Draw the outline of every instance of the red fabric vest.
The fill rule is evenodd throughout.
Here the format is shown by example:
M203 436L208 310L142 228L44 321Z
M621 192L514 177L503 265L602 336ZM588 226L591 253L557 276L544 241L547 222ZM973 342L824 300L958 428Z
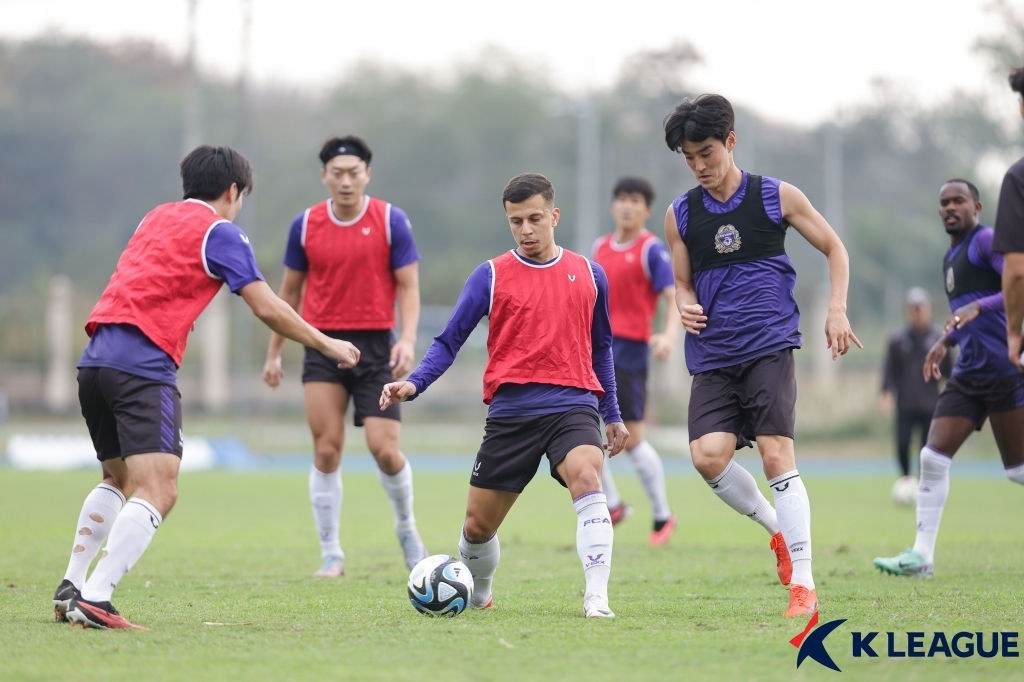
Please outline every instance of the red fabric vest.
M89 316L85 329L90 338L99 324L133 324L180 366L192 325L217 293L224 282L206 270L205 250L208 234L215 225L229 221L217 214L208 204L193 199L160 205L147 214L128 243L104 292Z
M601 237L594 243L593 260L603 267L608 278L609 294L609 308L613 337L645 342L649 341L658 300L659 293L653 289L648 263L649 248L658 239L651 233L644 229L636 238L626 244L618 244L614 234Z
M489 404L501 384L539 383L582 388L601 396L605 394L592 366L592 326L597 290L589 260L563 248L560 257L550 265L534 265L522 262L512 251L490 261L492 272L491 304L489 313L488 360L484 374L484 402Z
M306 210L304 217L302 241L309 265L301 315L311 325L321 330L382 330L395 328L395 306L397 283L391 264L390 203L369 197L363 213L353 221L344 224L333 215L329 199Z

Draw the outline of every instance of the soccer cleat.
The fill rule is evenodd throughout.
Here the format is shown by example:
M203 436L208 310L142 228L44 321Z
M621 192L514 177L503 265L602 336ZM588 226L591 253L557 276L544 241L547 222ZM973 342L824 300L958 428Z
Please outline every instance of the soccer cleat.
M775 552L777 559L777 570L778 576L782 585L789 585L792 577L792 565L788 549L781 531L771 537L770 544L770 548Z
M607 602L607 598L596 595L587 595L584 600L584 614L587 619L603 618L607 618L611 619L616 617L610 608Z
M407 531L398 533L397 535L404 554L405 561L409 570L413 568L422 560L429 555L416 529Z
M79 624L84 629L88 628L109 629L129 629L146 631L149 629L132 623L118 613L109 601L103 602L94 602L86 601L79 595L71 599L67 608L66 615L72 626Z
M649 537L649 546L654 547L660 546L668 543L673 534L676 527L676 517L673 513L668 520L664 522L660 530L656 529L652 531Z
M889 558L881 557L875 558L873 562L875 567L881 571L892 575L922 578L932 578L934 574L934 564L928 562L917 552L911 548L907 548L897 556Z
M608 510L609 512L613 527L617 525L632 515L633 508L624 501L616 507Z
M783 616L788 617L813 616L818 610L818 601L816 595L816 590L807 588L801 585L794 584L790 586L790 600L789 607Z
M329 555L323 559L323 564L321 568L314 573L314 577L327 578L333 578L340 577L345 575L344 557L339 555Z
M469 608L476 610L490 610L493 606L493 597L490 597L485 605L480 606L473 603L471 598Z
M80 596L79 590L68 580L64 579L57 589L53 597L54 617L56 622L68 622L67 613L69 603L74 598Z

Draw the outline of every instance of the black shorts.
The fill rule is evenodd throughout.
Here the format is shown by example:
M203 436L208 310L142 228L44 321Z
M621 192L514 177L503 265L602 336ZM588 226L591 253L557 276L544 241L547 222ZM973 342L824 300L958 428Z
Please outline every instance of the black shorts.
M989 414L1010 411L1024 406L1024 375L1006 377L986 378L955 376L951 377L940 395L932 419L953 416L965 417L974 423L977 430L981 429Z
M620 411L624 421L640 421L644 420L646 400L647 370L630 370L615 366L616 389L616 393Z
M792 349L784 349L737 365L696 374L693 378L688 414L689 438L691 442L707 434L717 432L731 433L737 435L737 449L751 446L757 435L777 435L793 438L795 427L795 405L797 393L794 359Z
M565 412L536 416L486 419L484 438L475 461L470 483L474 487L521 493L537 472L544 454L548 457L551 476L565 488L566 484L558 474L556 468L574 448L583 445L592 445L603 450L603 444L598 413L588 408L575 408Z
M79 397L82 413L85 419L99 460L103 461L143 453L169 453L182 457L182 417L179 390L174 386L106 367L83 367L78 371Z
M313 348L306 347L303 366L302 383L321 382L341 384L350 395L354 406L354 424L361 428L366 417L379 417L401 421L401 412L399 404L395 403L382 412L379 408L379 402L384 385L394 381L390 364L390 354L394 339L391 330L371 330L367 331L322 331L329 337L350 342L359 349L361 356L358 364L354 368L339 369L336 362Z

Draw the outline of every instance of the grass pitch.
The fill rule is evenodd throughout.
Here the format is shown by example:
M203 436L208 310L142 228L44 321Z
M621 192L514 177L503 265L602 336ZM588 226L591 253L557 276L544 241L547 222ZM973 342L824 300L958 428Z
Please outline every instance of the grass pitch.
M696 476L669 478L669 496L681 526L669 547L647 548L648 512L635 477L619 476L620 487L637 513L617 529L611 589L615 621L586 621L581 614L583 578L575 549L575 518L567 492L545 476L538 476L517 503L501 531L502 559L495 581L495 609L436 621L417 614L404 597L407 573L391 531L391 511L374 475L346 475L342 534L349 576L333 582L312 579L319 558L303 476L207 473L182 476L179 501L144 557L114 593L117 608L151 632L84 631L52 623L50 598L63 573L81 500L96 481L96 473L31 473L0 470L0 680L138 680L419 680L441 675L448 680L818 680L838 675L809 660L796 670L796 650L788 642L806 622L781 618L788 594L777 582L767 534L720 503ZM853 659L850 631L972 631L1024 630L1022 511L1024 491L1006 481L953 479L938 549L938 569L932 582L877 575L870 563L875 555L896 553L913 540L914 511L894 508L888 498L891 479L807 479L812 504L815 572L822 605L821 620L849 619L825 641L845 680L1024 680L1024 658ZM422 535L432 553L455 553L468 475L417 475L416 510Z

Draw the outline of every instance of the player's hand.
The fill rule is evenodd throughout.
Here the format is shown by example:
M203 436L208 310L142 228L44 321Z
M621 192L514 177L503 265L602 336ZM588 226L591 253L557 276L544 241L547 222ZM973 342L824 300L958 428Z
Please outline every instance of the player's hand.
M349 342L328 337L325 346L320 352L338 362L338 368L344 369L350 368L358 364L361 354L358 348Z
M284 375L282 367L282 363L280 355L273 357L268 357L265 363L262 376L265 383L273 389L275 389L279 386Z
M1008 356L1011 363L1020 371L1024 371L1021 361L1022 345L1024 341L1021 332L1008 332Z
M880 396L879 403L879 411L883 416L888 417L892 414L894 407L894 401L893 394L888 391L883 391Z
M851 349L851 342L863 350L863 346L855 335L845 313L838 310L830 309L826 319L825 333L828 346L832 351L832 357L835 361L839 355L844 355Z
M606 433L607 443L603 446L608 452L608 457L613 457L622 451L630 434L622 422L614 422L606 424Z
M670 357L674 346L674 340L663 334L653 334L650 340L649 344L652 356L657 360L664 361Z
M387 383L383 388L379 402L380 410L384 410L394 404L404 402L416 394L417 390L416 386L412 382L406 381Z
M977 317L981 312L980 304L975 300L955 310L947 320L944 326L944 332L948 333L953 329L961 329L968 323Z
M415 341L403 338L392 346L390 357L390 365L392 369L392 377L397 379L407 374L412 368L414 359Z
M923 372L924 381L927 383L933 378L937 381L942 378L940 367L942 361L948 352L948 348L945 342L945 337L942 337L932 346L927 355L924 363Z
M702 306L698 304L688 304L684 305L680 313L680 318L683 326L687 332L695 335L699 335L701 329L706 327L707 318L704 314Z

